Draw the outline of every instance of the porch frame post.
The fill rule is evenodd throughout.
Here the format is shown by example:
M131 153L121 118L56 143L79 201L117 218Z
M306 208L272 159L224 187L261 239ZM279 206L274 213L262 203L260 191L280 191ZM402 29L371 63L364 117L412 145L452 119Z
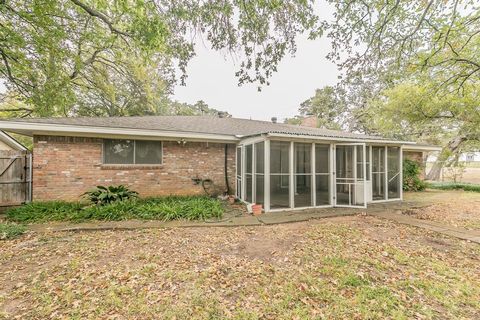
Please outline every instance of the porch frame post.
M266 139L264 143L264 208L265 212L271 211L270 210L270 157L270 140Z
M399 151L399 159L400 163L399 168L399 186L400 196L400 200L403 200L403 145L401 145Z
M289 174L290 178L289 187L289 204L291 209L295 208L294 207L294 198L295 188L294 177L295 179L294 170L294 142L290 140L289 160Z
M311 198L312 204L311 206L315 207L317 206L316 199L316 164L315 143L312 143L311 146L311 160L310 158L311 164L311 176L312 174L311 181Z

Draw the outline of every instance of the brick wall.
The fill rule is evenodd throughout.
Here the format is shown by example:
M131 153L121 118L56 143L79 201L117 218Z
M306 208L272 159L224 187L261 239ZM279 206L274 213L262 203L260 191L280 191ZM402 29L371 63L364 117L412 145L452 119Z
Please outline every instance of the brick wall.
M124 184L139 192L141 196L149 196L179 194L204 194L202 186L194 183L191 178L212 179L217 190L225 190L224 161L224 150L225 144L200 142L187 142L184 147L173 141L163 141L163 164L151 166L125 165L102 165L102 139L92 138L49 136L34 136L33 165L33 199L37 201L60 199L65 200L78 200L80 195L86 191L98 185L113 185ZM234 194L235 176L235 145L231 143L228 147L228 172L231 191Z
M425 179L426 165L426 159L424 159L424 156L422 151L404 151L403 154L403 158L415 161L419 164L421 169L420 176L421 180Z

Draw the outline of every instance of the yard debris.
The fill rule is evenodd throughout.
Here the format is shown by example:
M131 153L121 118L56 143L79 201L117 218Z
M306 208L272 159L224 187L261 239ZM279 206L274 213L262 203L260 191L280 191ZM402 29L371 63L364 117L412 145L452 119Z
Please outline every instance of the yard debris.
M314 221L272 226L224 228L194 228L58 233L32 236L0 242L0 284L0 317L11 318L162 318L171 319L238 318L291 319L319 318L419 318L423 317L474 318L480 307L480 246L371 217L342 217ZM448 246L449 252L437 249L439 245ZM22 241L28 241L30 245L22 246Z

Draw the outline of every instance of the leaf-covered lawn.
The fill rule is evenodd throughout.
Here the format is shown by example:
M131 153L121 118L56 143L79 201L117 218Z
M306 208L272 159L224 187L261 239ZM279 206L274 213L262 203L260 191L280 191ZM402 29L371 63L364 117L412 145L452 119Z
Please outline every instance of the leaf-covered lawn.
M427 190L429 191L414 193L406 193L406 200L427 201L433 203L427 207L408 210L404 213L420 219L436 221L449 225L474 230L480 230L480 193L474 192L457 191Z
M357 217L327 219L293 224L257 227L161 229L157 230L111 231L41 235L30 234L19 239L0 242L0 313L6 318L36 319L57 318L84 319L190 319L259 319L367 318L371 319L448 318L478 318L480 307L480 245L369 217Z

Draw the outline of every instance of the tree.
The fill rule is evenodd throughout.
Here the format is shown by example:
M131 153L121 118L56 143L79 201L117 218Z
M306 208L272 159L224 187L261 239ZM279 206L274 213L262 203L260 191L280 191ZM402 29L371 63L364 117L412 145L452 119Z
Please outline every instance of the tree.
M162 92L168 92L175 78L174 63L181 71L180 81L185 82L187 62L194 56L194 43L204 36L213 49L239 55L241 59L240 68L236 74L240 83L253 82L265 85L285 54L295 53L295 36L311 28L317 21L312 9L313 1L293 1L286 3L279 1L263 1L207 0L203 1L125 0L45 0L41 1L1 0L0 5L0 81L5 83L7 90L5 94L25 104L29 110L21 110L23 115L33 114L37 116L88 114L123 114L130 109L134 102L142 104L134 114L140 110L153 111L151 89L160 87Z
M332 41L332 51L328 57L339 64L348 77L360 73L367 77L380 78L386 73L391 73L416 70L429 73L433 77L443 78L442 88L448 91L462 89L466 83L476 83L480 78L480 58L478 54L480 47L480 6L476 1L464 0L443 1L439 0L415 1L388 1L384 0L348 1L330 1L335 7L334 21L323 21L319 30L319 34L328 29L328 36Z
M426 178L434 180L438 179L442 166L454 155L480 142L480 85L464 84L462 92L453 92L441 95L434 94L436 83L424 79L417 83L411 82L404 83L383 91L381 95L370 103L366 112L368 116L371 129L385 136L399 139L441 144L443 148L437 161Z
M317 117L317 125L320 127L337 130L343 129L347 129L348 125L348 109L344 97L344 93L341 89L330 86L326 86L316 90L314 96L306 100L300 104L299 111L300 116L291 119L287 119L287 123L295 124L299 124L302 118L309 115L313 115Z

